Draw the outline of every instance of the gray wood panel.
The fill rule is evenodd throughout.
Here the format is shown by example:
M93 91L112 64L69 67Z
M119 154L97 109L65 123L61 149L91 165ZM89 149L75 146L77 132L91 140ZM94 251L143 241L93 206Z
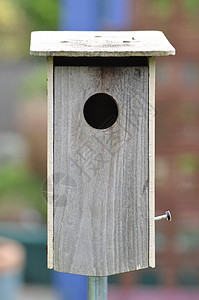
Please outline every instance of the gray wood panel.
M149 266L148 255L149 244L148 211L148 178L149 174L148 163L148 124L149 120L148 111L148 67L55 67L54 78L54 183L54 269L62 272L94 276L105 276L145 268ZM83 109L86 100L92 95L100 92L109 94L117 101L119 113L116 123L110 128L103 130L94 129L88 125L84 118Z

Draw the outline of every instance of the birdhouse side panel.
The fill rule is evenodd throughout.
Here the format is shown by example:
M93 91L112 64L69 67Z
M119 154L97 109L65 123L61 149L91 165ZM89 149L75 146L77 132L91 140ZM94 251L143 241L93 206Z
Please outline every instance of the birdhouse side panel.
M155 111L156 113L155 106L155 57L150 57L149 60L149 266L154 268L155 266Z
M52 57L48 57L47 70L47 80L48 110L48 126L47 143L48 147L47 168L47 227L48 231L47 238L47 258L48 268L51 269L53 268L53 252L54 254L53 245L53 231L54 233L53 226L53 89L54 85L53 78L53 59Z
M54 152L53 156L54 176L53 182L54 190L54 269L62 272L92 276L105 276L149 267L149 257L148 253L149 247L149 195L148 191L149 173L149 127L148 80L148 67L112 67L60 66L54 68ZM117 119L113 125L105 129L95 129L85 120L84 109L86 101L92 96L97 94L106 94L112 97L117 104L118 112Z

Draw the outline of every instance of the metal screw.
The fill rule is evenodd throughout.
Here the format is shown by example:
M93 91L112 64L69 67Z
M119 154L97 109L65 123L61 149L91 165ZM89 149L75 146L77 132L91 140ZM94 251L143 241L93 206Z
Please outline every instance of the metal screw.
M172 217L171 219L171 215L170 211L166 211L164 215L159 216L155 217L155 221L157 221L165 219L169 221L171 221Z

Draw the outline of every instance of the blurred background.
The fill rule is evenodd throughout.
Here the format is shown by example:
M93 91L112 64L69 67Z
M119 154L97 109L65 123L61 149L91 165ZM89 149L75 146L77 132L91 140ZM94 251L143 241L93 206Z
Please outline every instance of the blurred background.
M198 199L199 187L199 40L198 32L199 20L199 0L48 0L0 0L0 300L46 299L61 300L86 299L86 277L63 275L46 269L46 63L46 58L29 57L30 32L34 30L162 30L177 50L177 56L157 58L156 87L156 215L162 214L167 210L171 210L173 217L172 222L161 221L156 223L156 268L109 277L109 299L119 300L138 299L182 299L199 299L199 203Z

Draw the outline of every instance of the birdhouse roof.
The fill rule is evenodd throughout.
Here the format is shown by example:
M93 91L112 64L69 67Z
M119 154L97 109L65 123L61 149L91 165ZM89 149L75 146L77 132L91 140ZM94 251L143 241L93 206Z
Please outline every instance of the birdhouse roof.
M80 31L36 31L31 33L31 37L30 54L37 56L55 56L78 57L119 57L142 56L162 56L175 55L175 48L170 43L162 32L158 31Z

